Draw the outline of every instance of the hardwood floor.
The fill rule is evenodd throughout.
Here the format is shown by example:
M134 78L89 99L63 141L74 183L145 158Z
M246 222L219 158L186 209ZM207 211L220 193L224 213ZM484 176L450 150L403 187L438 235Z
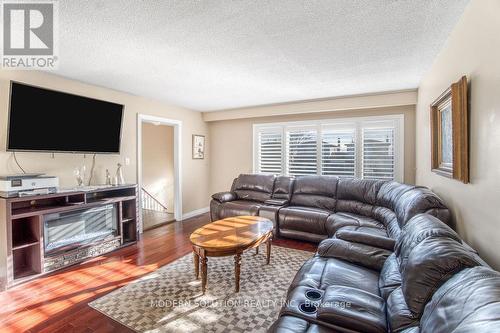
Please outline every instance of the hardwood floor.
M174 214L171 213L161 212L145 209L143 207L142 212L142 216L143 226L144 230L149 230L151 229L167 223L175 221Z
M18 286L0 294L0 332L43 332L50 333L132 332L132 331L89 307L87 303L167 264L191 252L189 236L195 229L209 222L208 213L182 222L176 222L145 232L137 244L65 269L28 283ZM276 245L311 251L316 251L315 244L282 239L272 241Z

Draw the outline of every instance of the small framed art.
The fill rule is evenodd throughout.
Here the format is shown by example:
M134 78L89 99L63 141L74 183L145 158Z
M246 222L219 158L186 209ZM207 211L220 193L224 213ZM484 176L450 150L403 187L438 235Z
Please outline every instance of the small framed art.
M192 158L195 159L204 159L205 153L205 136L201 135L193 135L192 138Z

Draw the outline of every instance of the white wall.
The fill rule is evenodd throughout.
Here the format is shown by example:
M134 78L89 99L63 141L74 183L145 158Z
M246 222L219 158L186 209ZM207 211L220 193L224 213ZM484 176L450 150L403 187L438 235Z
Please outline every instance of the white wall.
M416 183L430 187L444 199L454 214L458 231L480 254L493 267L500 270L500 91L500 0L473 0L466 9L430 70L424 77L419 88L417 112L417 154L416 158L417 164ZM463 75L467 75L470 82L470 168L471 184L465 184L431 173L429 105L452 83L458 80Z

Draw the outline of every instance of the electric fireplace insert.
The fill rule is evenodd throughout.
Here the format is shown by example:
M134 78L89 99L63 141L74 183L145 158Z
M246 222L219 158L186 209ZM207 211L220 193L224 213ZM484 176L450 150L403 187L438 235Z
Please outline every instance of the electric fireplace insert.
M60 213L49 214L44 216L44 247L45 255L51 255L67 251L90 244L111 239L118 235L118 220L116 203L93 208Z

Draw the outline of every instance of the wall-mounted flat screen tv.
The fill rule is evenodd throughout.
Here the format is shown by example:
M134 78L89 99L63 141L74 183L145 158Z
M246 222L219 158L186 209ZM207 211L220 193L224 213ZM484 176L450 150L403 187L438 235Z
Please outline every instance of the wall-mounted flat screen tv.
M10 103L7 146L8 151L78 152L83 153L120 153L120 147L123 111L123 105L76 95L33 86L16 82L11 82L10 93Z

